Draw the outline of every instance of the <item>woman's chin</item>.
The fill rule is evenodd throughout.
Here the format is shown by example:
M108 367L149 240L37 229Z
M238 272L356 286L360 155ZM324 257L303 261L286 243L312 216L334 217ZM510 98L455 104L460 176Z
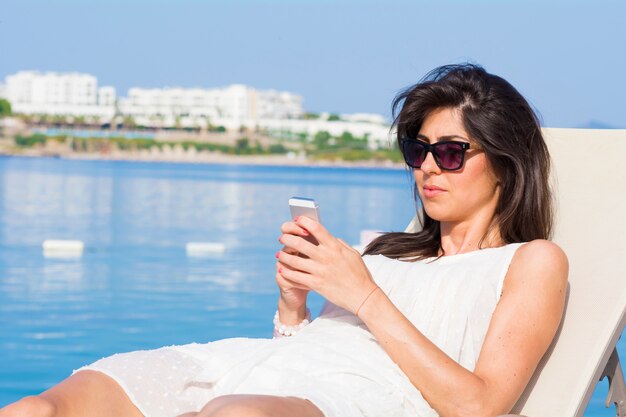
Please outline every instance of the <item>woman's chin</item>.
M444 206L435 203L422 200L422 204L425 212L430 218L436 221L446 221L450 216L450 210Z

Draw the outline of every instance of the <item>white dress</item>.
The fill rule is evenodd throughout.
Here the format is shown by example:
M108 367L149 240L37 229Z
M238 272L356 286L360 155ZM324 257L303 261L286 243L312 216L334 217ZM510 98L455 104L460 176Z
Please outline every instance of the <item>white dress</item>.
M229 394L260 394L299 397L309 399L328 417L424 417L437 415L403 373L382 348L360 319L343 309L328 303L320 315L295 336L275 339L232 338L204 344L192 344L119 354L104 358L79 370L89 369L103 372L118 382L145 417L172 417L189 411L198 411L213 397ZM505 246L416 262L406 262L377 255L363 257L375 281L405 316L427 337L452 358L468 370L474 369L493 313L501 293L503 281L514 253L521 244L510 244Z

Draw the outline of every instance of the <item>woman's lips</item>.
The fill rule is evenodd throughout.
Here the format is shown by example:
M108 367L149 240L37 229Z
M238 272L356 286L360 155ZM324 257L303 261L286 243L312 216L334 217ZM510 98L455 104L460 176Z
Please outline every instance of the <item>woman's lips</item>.
M432 198L442 194L446 192L447 191L437 186L431 185L426 185L423 187L423 191L424 197L428 198Z

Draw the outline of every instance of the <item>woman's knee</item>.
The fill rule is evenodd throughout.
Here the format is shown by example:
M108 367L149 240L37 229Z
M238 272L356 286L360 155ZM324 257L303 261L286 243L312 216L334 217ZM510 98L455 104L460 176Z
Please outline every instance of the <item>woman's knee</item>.
M0 410L0 417L84 417L88 416L107 417L143 417L142 413L137 409L120 386L114 380L102 373L94 371L82 371L74 374L60 383L35 397L27 397Z
M52 400L40 397L41 396L30 396L22 399L1 409L0 410L0 417L53 417L57 415L57 405Z
M198 417L291 417L295 416L308 417L324 417L323 413L311 402L300 398L265 395L225 395L212 400L198 413Z
M213 399L198 413L198 417L273 417L264 410L265 407L259 407L259 402L257 396L237 395L225 395Z

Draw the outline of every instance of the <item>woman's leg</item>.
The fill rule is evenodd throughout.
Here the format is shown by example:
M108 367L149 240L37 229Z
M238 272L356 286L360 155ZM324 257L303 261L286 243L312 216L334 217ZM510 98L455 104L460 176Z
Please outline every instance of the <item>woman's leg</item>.
M95 371L81 371L71 376L57 385L37 396L27 397L0 410L0 417L143 417L142 413L134 406L124 391L114 380L102 373Z
M225 395L212 400L194 417L324 417L323 413L311 402L302 398L273 396L267 395ZM181 416L182 417L190 417L195 416L192 414Z

